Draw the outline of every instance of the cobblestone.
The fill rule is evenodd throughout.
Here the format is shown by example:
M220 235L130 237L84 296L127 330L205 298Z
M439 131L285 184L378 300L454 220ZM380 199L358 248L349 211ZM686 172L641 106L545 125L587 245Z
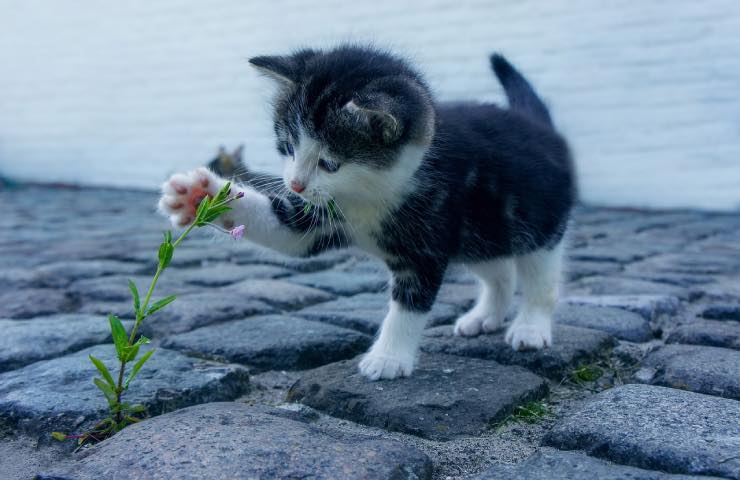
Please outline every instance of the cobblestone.
M564 303L559 306L555 314L555 323L599 330L612 334L618 338L634 342L647 342L653 338L653 333L649 323L643 316L627 310L610 307L600 307L588 305L581 305Z
M475 278L460 265L450 267L429 318L418 369L410 378L370 383L358 376L355 365L388 311L388 271L381 263L353 249L330 252L310 259L292 258L243 242L219 241L217 232L195 232L178 251L153 296L178 295L177 301L145 321L141 330L158 350L128 394L128 400L147 404L152 417L79 456L49 444L50 430L79 431L101 417L107 407L91 382L94 371L86 356L91 352L113 363L106 318L110 312L131 320L133 313L126 280L132 278L144 290L156 267L154 253L168 224L154 214L155 194L114 190L34 188L0 192L5 213L0 220L0 455L0 469L20 473L23 458L36 458L42 467L9 478L28 478L41 471L76 478L104 478L111 468L144 469L154 478L220 478L241 475L270 477L315 475L333 478L604 478L683 479L695 475L740 478L738 456L740 320L740 215L705 212L659 212L578 207L571 231L563 299L557 311L553 346L540 352L515 352L502 340L502 332L471 338L453 337L451 325L479 295ZM65 211L34 208L39 201L65 207Z
M740 351L722 348L691 345L665 345L647 356L642 365L642 369L635 374L635 378L642 382L682 389L717 396L740 399Z
M588 454L618 463L651 470L660 470L670 473L709 475L731 478L740 478L740 416L740 402L662 387L638 385L625 385L599 394L560 420L544 439L546 445L566 450L583 450Z
M694 344L712 346L730 348L740 350L740 322L733 322L710 320L696 320L689 323L679 325L668 334L666 338L666 343L675 343Z
M0 329L3 333L0 337L0 372L15 369L37 361L57 357L90 346L105 342L110 339L110 327L106 317L75 314L61 314L27 320L0 320ZM130 327L130 322L124 322L126 329Z
M509 365L520 365L540 374L559 380L571 370L581 364L590 362L615 343L612 336L600 331L556 324L553 334L553 346L539 351L514 351L509 344L504 341L503 332L489 335L480 335L474 338L455 336L450 326L444 326L428 329L421 347L422 351L433 353L441 353L492 360Z
M107 406L101 401L100 393L91 380L98 373L87 358L91 354L100 359L111 369L115 363L115 351L112 345L101 345L82 350L56 359L38 362L19 369L0 374L0 425L6 428L16 428L36 434L47 440L51 430L72 432L90 426L104 415ZM130 403L141 403L147 406L150 414L155 415L193 404L237 398L249 389L247 369L233 365L226 365L190 358L176 352L159 348L127 392L126 397Z
M279 411L251 407L237 403L211 403L179 410L133 426L93 450L69 470L56 473L82 480L89 479L113 478L118 472L126 472L127 478L218 480L226 478L321 478L392 479L427 479L431 477L431 462L425 454L400 442L346 434L338 431L326 430L281 416Z
M268 370L290 370L312 368L326 363L353 357L367 349L372 341L370 337L358 332L328 324L284 316L273 315L271 316L259 316L197 329L190 332L172 336L165 339L162 346L196 356L215 360L239 363L249 365L251 371Z
M565 452L547 448L543 448L525 461L515 465L502 465L496 466L475 477L475 480L491 480L506 479L529 480L672 480L710 480L720 478L716 477L685 475L677 475L641 469L617 464L599 459L577 452Z
M549 390L544 380L522 368L500 365L494 362L444 355L422 355L413 377L370 383L359 374L356 361L345 361L328 365L305 373L288 392L288 400L300 402L333 415L363 424L439 440L447 440L460 435L470 435L484 432L511 413L517 405L542 398Z

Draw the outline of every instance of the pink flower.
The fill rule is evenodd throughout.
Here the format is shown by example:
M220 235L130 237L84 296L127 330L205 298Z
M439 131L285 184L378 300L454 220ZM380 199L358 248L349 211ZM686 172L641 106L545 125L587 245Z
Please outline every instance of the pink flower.
M240 225L229 231L231 232L229 232L231 236L234 240L240 240L243 236L245 231L245 227L244 225Z

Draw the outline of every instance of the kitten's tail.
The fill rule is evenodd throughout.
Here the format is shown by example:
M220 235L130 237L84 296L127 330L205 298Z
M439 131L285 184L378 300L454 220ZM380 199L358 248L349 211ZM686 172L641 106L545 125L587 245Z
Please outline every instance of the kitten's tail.
M503 87L507 96L510 109L518 111L533 120L551 127L553 126L549 111L544 103L539 97L530 84L521 73L517 70L500 54L495 53L490 56L491 65L496 75Z

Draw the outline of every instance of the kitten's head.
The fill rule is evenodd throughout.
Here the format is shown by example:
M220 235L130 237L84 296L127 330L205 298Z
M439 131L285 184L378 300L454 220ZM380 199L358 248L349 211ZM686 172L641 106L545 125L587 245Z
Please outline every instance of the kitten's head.
M380 195L401 189L418 167L434 133L434 109L429 91L419 74L399 58L373 48L350 46L342 46L326 52L306 49L287 56L263 56L252 58L249 62L278 83L279 89L275 104L274 123L278 151L286 158L283 173L286 186L312 202L321 203L333 198L340 200L366 202Z

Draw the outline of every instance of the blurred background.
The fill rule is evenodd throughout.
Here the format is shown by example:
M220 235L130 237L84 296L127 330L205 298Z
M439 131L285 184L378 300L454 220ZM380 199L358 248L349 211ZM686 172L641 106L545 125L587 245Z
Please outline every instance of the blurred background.
M207 163L222 144L231 150L244 143L244 160L253 168L278 171L279 159L274 149L269 104L273 86L249 67L246 60L253 55L284 53L301 46L326 47L341 41L371 41L413 59L441 100L503 101L502 91L489 68L487 57L494 50L502 52L527 75L552 108L556 124L570 141L577 157L583 200L595 204L662 208L683 207L730 210L740 208L740 4L735 0L667 1L615 0L488 0L484 1L378 0L371 2L273 0L269 1L218 0L214 1L179 0L104 2L97 0L0 0L0 176L12 180L155 189L170 173Z

